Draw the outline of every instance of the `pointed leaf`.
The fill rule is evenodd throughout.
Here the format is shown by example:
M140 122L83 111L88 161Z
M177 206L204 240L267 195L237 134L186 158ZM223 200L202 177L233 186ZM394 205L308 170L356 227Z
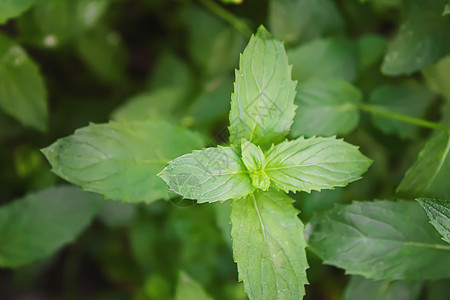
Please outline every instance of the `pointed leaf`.
M160 122L129 122L123 121L104 124L93 124L77 130L74 135L60 139L43 151L53 168L52 171L66 180L80 186L86 190L100 193L111 199L127 202L150 202L162 198L168 198L168 189L162 180L156 176L170 160L203 145L202 137L188 130Z
M61 186L47 189L34 194L30 194L21 199L16 200L0 208L0 267L17 267L47 257L64 245L74 240L89 224L103 203L101 196L91 193L84 192L74 187L68 186Z
M450 186L449 182L450 174L450 132L442 132L435 136L428 141L424 148L420 153L418 159L407 172L397 189L397 192L412 197L432 197L446 199L450 199Z
M306 245L303 234L303 225L297 216L298 212L292 205L293 200L281 192L271 191L267 192L260 191L243 199L233 199L231 216L234 260L237 262L240 280L244 281L246 291L250 299L301 299L304 294L304 285L307 284L306 271L308 267L305 250Z
M166 168L158 175L165 181L171 190L189 199L196 199L199 203L208 202L223 201L232 198L240 198L245 196L252 192L253 188L245 166L236 150L231 147L219 147L200 150L181 156L170 162Z
M362 101L363 95L358 89L346 81L324 80L313 80L298 84L298 92L296 96L295 102L299 107L291 129L292 133L295 137L302 135L311 136L318 135L329 136L337 134L346 134L353 130L357 125L359 121L359 113L358 104Z
M43 79L36 64L30 59L21 47L0 33L0 107L8 114L17 119L26 126L32 127L42 131L46 130L47 124L48 113L47 104L47 97Z
M291 71L283 44L268 33L264 27L260 27L256 35L251 38L240 59L240 70L236 72L235 87L231 102L231 109L229 119L230 142L238 146L241 142L242 137L257 145L267 144L281 140L289 131L295 112L296 107L293 102L294 100L296 83L291 80Z
M318 137L314 137L307 139L301 137L293 141L286 141L271 148L266 154L265 166L264 170L276 187L284 191L304 191L309 192L312 190L331 189L337 186L345 186L349 183L358 180L373 162L359 152L358 147L354 146L334 137L326 138Z
M347 274L358 274L376 280L386 279L393 280L431 280L450 277L450 271L450 245L441 240L439 235L429 222L427 216L417 203L410 201L375 201L373 202L355 202L350 205L336 205L333 209L318 213L312 218L308 226L310 233L308 244L317 255L323 259L325 263L345 269Z
M259 146L253 144L242 138L241 153L242 151L242 159L247 169L252 180L253 187L264 190L268 190L270 186L270 179L267 175L263 170L264 158L264 154Z
M450 200L443 200L427 198L420 198L416 199L419 203L424 209L431 223L442 236L444 241L450 243Z
M212 298L205 292L201 286L184 272L180 271L178 278L178 281L176 289L175 300L212 300Z

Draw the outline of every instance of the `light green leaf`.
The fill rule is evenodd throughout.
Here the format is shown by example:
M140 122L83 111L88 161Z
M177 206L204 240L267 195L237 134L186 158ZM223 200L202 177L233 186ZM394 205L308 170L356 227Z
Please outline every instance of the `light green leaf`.
M97 27L93 30L88 31L81 35L76 44L78 52L83 60L91 69L103 79L108 82L116 82L123 80L126 66L126 51L124 46L118 33L101 27Z
M201 286L184 272L180 271L179 273L177 286L176 289L175 300L212 300L212 298L205 292Z
M356 274L376 280L386 279L393 280L431 280L450 277L450 271L448 267L450 263L450 245L441 240L439 235L429 222L425 213L416 202L408 201L375 201L373 202L355 202L350 205L337 205L332 209L325 212L318 213L313 217L308 225L310 234L308 244L314 252L328 264L345 269L347 274Z
M86 190L100 193L111 199L127 202L144 202L149 203L161 198L168 198L168 189L162 180L156 176L171 159L202 146L203 142L201 136L188 130L160 122L129 122L123 121L97 125L93 124L86 127L76 130L74 135L60 139L50 146L42 150L53 167L52 171L69 182L80 186Z
M380 61L385 51L387 45L387 41L383 37L376 35L371 34L367 34L358 39L357 44L359 56L359 69L364 70L372 66Z
M247 169L252 180L253 187L264 190L268 190L270 186L270 179L264 171L263 169L264 161L264 154L259 146L257 146L246 140L242 139L241 149L242 155L242 159Z
M450 68L450 55L444 58L434 65L427 68L422 71L426 82L428 87L432 90L443 95L450 102L450 72L448 71Z
M318 37L342 33L344 28L344 22L334 2L329 0L270 0L269 17L270 29L276 37L288 43L295 43L301 41L307 41Z
M423 68L437 61L447 53L450 49L450 19L447 17L442 17L442 5L441 1L420 1L409 13L404 23L401 25L397 34L390 44L382 66L382 73L393 76L397 75L410 74Z
M10 18L14 18L19 16L24 12L31 7L35 0L0 0L0 24L6 23Z
M265 155L266 158L264 170L274 184L276 188L288 192L304 191L309 192L312 190L331 189L338 186L345 186L349 183L358 180L373 162L359 152L358 147L354 146L334 137L325 138L321 137L314 137L307 139L301 137L293 141L286 141L272 147Z
M443 240L450 243L450 200L445 200L426 198L420 198L416 199L419 203L424 209L431 223L443 237Z
M382 280L384 281L375 281L358 276L351 276L350 281L345 290L343 300L358 300L362 299L369 300L415 300L419 298L422 286L422 282L394 281Z
M306 245L303 234L303 225L297 216L298 212L292 205L293 200L282 192L271 191L267 192L259 191L243 199L234 199L232 205L232 212L231 216L234 260L238 263L239 280L244 281L246 291L250 299L302 299L304 293L304 285L308 283L306 276L307 263L305 249Z
M357 71L357 49L355 43L345 38L338 37L338 38L319 39L302 45L288 52L289 61L293 64L292 73L292 78L299 81L301 83L308 80L315 79L321 80L328 79L343 79L351 82L356 79Z
M397 189L397 192L412 197L429 197L445 199L450 199L450 187L449 183L450 173L450 132L442 132L435 136L428 141L424 148L420 153L418 159L407 172Z
M180 88L174 87L169 88L162 88L135 96L128 100L121 106L112 113L112 118L118 121L122 120L139 121L171 121L175 120L173 111L177 108L177 106L183 99L183 92Z
M422 118L427 108L435 97L435 94L427 89L420 86L410 85L400 85L396 86L392 85L385 85L380 87L371 93L369 100L372 104L376 105L377 108L391 112L417 118ZM386 134L396 134L403 138L413 138L417 133L417 127L407 123L372 114L371 116L374 124L377 127Z
M291 80L291 68L288 63L283 44L277 40L261 26L256 34L250 40L240 59L240 70L236 72L235 87L231 102L231 109L229 119L230 143L239 145L242 137L255 144L261 145L279 141L288 133L294 116L296 107L294 101L296 83Z
M16 200L0 208L0 267L8 267L15 268L32 262L36 260L45 258L52 254L64 245L73 241L89 224L101 206L103 202L100 196L91 193L83 192L74 187L66 186L48 188L40 192L28 195L21 199Z
M0 107L8 114L19 120L23 124L37 129L41 131L45 131L47 127L48 110L47 105L47 95L43 79L36 64L31 60L20 46L3 35L0 34Z
M215 148L209 148L192 152L177 158L169 163L167 167L158 175L164 180L172 191L189 199L196 199L199 203L221 201L243 197L254 191L245 166L236 150L231 147L219 147Z
M318 135L329 136L337 134L346 134L352 131L357 125L359 121L359 113L358 104L362 101L363 95L358 89L346 81L326 80L313 80L302 83L299 83L295 102L299 107L295 116L291 131L293 136L297 137L301 135L310 136Z

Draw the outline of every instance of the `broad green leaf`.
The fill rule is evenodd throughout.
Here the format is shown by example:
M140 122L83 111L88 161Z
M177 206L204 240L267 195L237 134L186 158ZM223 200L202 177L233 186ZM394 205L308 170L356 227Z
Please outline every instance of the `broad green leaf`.
M420 198L416 199L419 203L424 209L431 223L443 237L443 240L450 243L450 200L443 200L427 198Z
M358 89L346 81L326 80L313 80L298 84L298 92L295 99L295 104L299 106L291 130L293 136L297 137L301 135L310 136L318 135L329 136L337 134L346 134L352 131L357 125L359 121L359 113L358 104L362 101L363 95Z
M409 13L404 23L401 25L397 34L390 44L382 66L382 72L387 75L397 75L410 74L423 68L437 61L447 53L450 49L450 19L447 17L442 17L442 3L439 1L420 1Z
M85 190L100 193L113 200L121 200L125 202L151 202L161 198L168 198L168 189L162 180L156 176L170 160L203 145L202 137L188 130L160 122L131 122L123 121L104 124L93 124L75 131L73 135L60 139L50 146L42 150L53 167L52 171L67 181L80 186Z
M266 192L258 191L254 194L250 195L243 199L234 199L232 205L232 212L231 216L234 260L238 263L239 280L244 281L245 289L250 299L302 299L304 293L304 285L308 283L306 276L307 263L305 249L306 245L303 234L304 227L300 220L297 216L298 212L292 205L293 200L282 192L270 191Z
M162 88L135 96L128 100L111 114L113 119L119 121L123 120L136 121L174 121L175 119L173 111L177 108L183 98L183 91L176 87Z
M428 141L424 148L420 153L417 160L407 172L397 189L397 192L412 197L428 197L446 199L450 199L450 187L449 183L450 173L450 132L442 132L435 136Z
M301 137L293 141L286 141L272 147L265 155L265 165L264 170L269 177L276 188L288 192L305 191L309 193L312 190L330 189L340 186L345 186L349 183L358 180L373 162L359 152L358 147L354 146L334 137L325 138L321 137L314 137L307 139Z
M16 200L0 208L0 267L8 267L15 268L32 262L36 260L45 258L52 254L64 245L73 241L89 224L98 211L103 202L100 196L91 193L83 192L74 187L66 186L60 186L47 189L34 194L30 194L21 199Z
M394 281L383 280L381 281L375 281L358 276L352 276L345 290L343 300L358 300L362 299L369 300L415 300L419 298L422 286L422 282Z
M269 21L271 30L276 37L288 43L295 43L301 41L307 41L318 37L342 33L344 28L344 22L336 6L333 1L329 0L271 0L269 10Z
M377 108L391 112L417 118L422 118L427 108L435 97L435 94L427 89L420 86L410 85L400 85L396 86L392 85L385 85L380 87L371 93L369 100L370 103L374 104ZM386 134L396 134L403 138L413 138L417 133L417 127L411 124L372 114L371 117L374 125Z
M338 37L338 38L319 39L302 45L288 52L289 61L293 64L292 73L292 78L299 81L301 83L308 80L315 79L321 80L328 79L343 79L351 82L356 79L357 71L357 49L355 43L345 38Z
M253 144L242 138L241 150L242 154L242 159L247 169L252 180L253 187L264 190L268 190L270 186L270 179L264 171L263 169L264 161L264 154L260 147Z
M375 201L373 202L355 202L350 205L337 205L332 209L315 215L308 225L310 234L308 244L314 252L328 264L345 269L347 274L355 274L376 280L386 279L393 280L432 280L450 277L450 271L450 245L441 240L439 235L429 222L425 213L416 202L408 201Z
M31 7L35 0L0 0L0 24L6 23L10 18L14 18L19 16L24 12Z
M205 292L201 286L184 272L180 271L179 273L177 286L176 289L175 300L212 300L212 298Z
M164 180L172 191L189 199L196 199L199 203L208 202L223 201L233 198L241 198L254 191L251 182L245 166L236 150L231 147L219 147L215 148L208 148L190 153L177 158L169 163L167 167L158 175Z
M450 55L444 58L434 65L427 68L422 71L426 82L428 87L432 90L443 95L450 102L450 72L447 71L450 69Z
M231 102L231 109L229 119L230 143L239 145L242 137L257 145L279 141L288 133L294 116L296 107L294 101L296 83L291 80L291 71L283 44L268 33L266 29L261 26L255 35L251 38L240 59L240 68L236 73L235 86Z
M359 69L364 70L372 66L381 60L386 48L387 44L386 40L382 37L377 35L367 34L358 39L357 44L359 56Z
M93 30L88 31L81 35L77 42L77 49L82 59L91 69L103 79L108 82L117 82L124 79L124 76L126 64L126 51L120 36L118 33L101 27L97 27Z
M3 35L0 34L0 107L8 114L19 120L23 124L37 129L41 131L46 130L47 126L48 111L47 104L47 95L43 79L36 64L31 60L20 46Z

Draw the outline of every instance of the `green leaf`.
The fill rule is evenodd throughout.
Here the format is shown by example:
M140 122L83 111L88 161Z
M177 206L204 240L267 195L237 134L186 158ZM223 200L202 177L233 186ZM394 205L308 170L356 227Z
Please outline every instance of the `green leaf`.
M367 34L358 39L357 44L359 56L359 69L364 70L374 65L380 61L385 51L387 45L387 41L383 37L376 35L371 34Z
M425 113L427 108L435 97L435 94L427 89L420 86L410 85L400 85L396 86L392 85L384 85L372 92L370 96L369 101L377 107L390 112L417 118L421 118ZM417 133L417 127L411 124L372 114L371 117L374 125L386 134L396 134L403 138L413 138Z
M133 97L125 102L124 104L115 110L112 114L112 119L119 121L123 120L136 121L175 121L174 111L183 99L183 93L184 91L179 88L175 87L168 88L161 88L156 90L143 93Z
M295 137L302 135L311 136L318 135L329 136L337 134L346 134L352 131L357 125L359 121L359 113L358 104L362 101L363 95L358 89L346 81L326 80L313 80L302 83L299 83L295 102L299 107L298 111L294 118L294 122L291 129L292 135Z
M264 190L268 190L270 186L270 179L264 171L263 169L264 161L264 154L260 147L253 144L242 138L241 150L242 154L242 159L247 169L252 180L253 187Z
M442 132L435 136L428 141L424 148L419 154L418 160L414 163L408 171L398 187L397 192L410 197L428 197L446 199L450 199L450 186L447 181L450 177L450 132Z
M103 194L107 198L129 202L144 202L149 203L161 198L168 198L168 191L166 185L156 175L170 160L203 145L202 137L188 130L160 122L129 122L124 121L105 124L92 124L86 127L76 130L74 135L60 139L50 146L42 150L53 167L52 171L62 178L87 190Z
M184 272L180 271L179 273L177 286L176 289L175 300L212 300L212 298L205 292L201 286Z
M450 49L450 19L447 17L442 17L442 5L441 1L420 1L409 14L404 22L400 27L396 36L389 45L387 54L385 56L382 67L382 73L393 76L397 75L410 74L423 68L437 61L447 53Z
M291 68L288 63L283 44L277 40L261 26L256 35L252 36L240 59L240 70L236 72L235 87L231 102L231 109L229 119L230 142L238 146L241 142L242 137L253 143L259 145L267 144L281 140L289 131L295 112L296 107L293 102L294 100L296 83L291 80Z
M52 254L64 245L73 241L89 224L98 211L103 202L100 196L91 193L83 192L74 187L66 186L48 188L40 192L28 195L21 199L16 200L0 208L0 267L8 267L15 268L32 262L36 260L45 258Z
M295 43L301 41L307 41L318 37L342 33L344 28L344 22L334 2L329 0L320 0L316 1L306 0L290 0L286 1L280 0L270 0L269 17L270 29L276 37L288 43Z
M264 170L275 186L277 188L287 192L305 191L309 193L312 190L331 189L337 186L345 186L349 183L358 180L373 162L359 152L358 147L354 146L334 137L327 138L319 137L314 137L307 139L301 137L293 141L286 141L272 147L265 155L266 157Z
M10 18L14 18L19 16L24 12L31 7L35 0L0 0L0 24L6 23Z
M351 276L350 281L345 290L343 300L358 300L362 299L369 300L415 300L419 298L422 286L422 282L394 281L382 280L384 281L375 281L358 276Z
M47 95L43 79L36 64L31 60L20 46L3 35L0 34L0 107L8 114L19 120L23 124L37 129L41 131L45 131L47 127L48 110L47 105Z
M259 191L243 199L234 199L232 205L232 212L231 216L234 260L238 263L239 280L244 281L246 291L250 299L301 299L304 294L304 285L308 283L306 276L307 263L305 249L306 245L303 234L303 225L297 216L298 212L292 205L293 200L283 193L274 191L265 192Z
M447 71L450 69L450 55L444 58L434 65L427 68L423 70L423 75L428 87L432 90L443 95L446 99L450 101L450 72Z
M167 167L158 175L164 180L172 191L189 199L196 199L199 203L221 201L243 197L254 191L252 185L244 164L235 149L231 147L219 147L215 148L209 148L192 152L177 158L169 163Z
M88 31L81 35L76 44L78 52L83 60L91 69L103 79L108 82L117 82L124 79L126 63L126 52L124 44L122 43L120 35L116 32L101 27L97 27L93 30Z
M302 45L288 52L289 61L293 64L292 73L292 78L299 81L301 83L308 80L315 79L321 80L328 79L343 79L351 82L356 79L357 71L357 49L355 43L345 38L338 37L338 38L319 39Z
M443 200L427 198L420 198L416 199L419 203L424 209L431 223L443 237L443 240L450 243L450 200Z
M318 213L313 217L308 225L310 234L308 244L314 252L328 264L345 269L347 274L356 274L376 280L386 279L393 280L431 280L449 277L450 273L448 266L450 262L450 246L441 240L435 229L429 224L427 216L417 203L410 201L375 201L373 202L355 202L350 205L337 205L332 209L325 212Z

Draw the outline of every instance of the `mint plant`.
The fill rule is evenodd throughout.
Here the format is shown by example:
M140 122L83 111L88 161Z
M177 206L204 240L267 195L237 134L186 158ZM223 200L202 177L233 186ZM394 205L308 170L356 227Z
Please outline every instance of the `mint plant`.
M246 291L251 299L300 299L304 294L304 286L307 282L306 274L307 264L305 250L306 244L303 234L303 225L297 216L298 212L292 205L293 200L284 193L328 189L345 185L358 179L370 166L371 160L360 153L358 148L335 137L312 137L308 139L301 137L294 140L283 140L288 133L295 114L296 107L294 103L296 82L291 80L291 70L283 44L271 36L262 25L251 39L240 58L239 69L236 73L235 88L231 101L230 122L230 145L225 147L208 148L178 157L170 162L159 175L173 191L189 199L196 199L199 203L232 200L231 220L234 258L238 265L239 276L244 282Z

